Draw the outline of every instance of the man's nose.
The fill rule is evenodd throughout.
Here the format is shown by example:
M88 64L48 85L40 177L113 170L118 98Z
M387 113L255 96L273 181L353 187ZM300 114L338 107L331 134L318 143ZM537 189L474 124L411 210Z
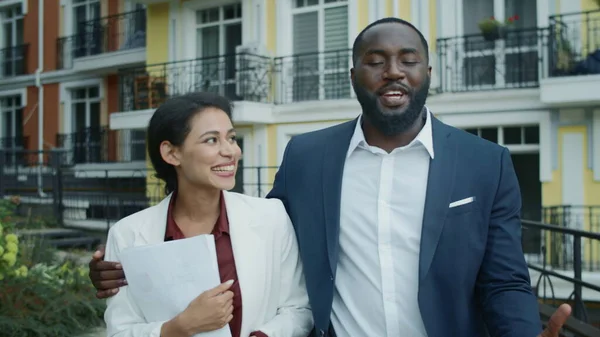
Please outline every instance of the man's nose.
M389 80L399 80L404 79L406 75L404 69L396 62L391 62L385 74L385 78Z

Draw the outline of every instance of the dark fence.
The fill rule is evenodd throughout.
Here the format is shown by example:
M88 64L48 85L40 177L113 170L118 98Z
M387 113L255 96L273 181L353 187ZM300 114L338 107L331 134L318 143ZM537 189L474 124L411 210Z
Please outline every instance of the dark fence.
M1 49L0 50L0 78L3 78L22 75L26 74L27 60L28 50L29 44L22 44Z
M549 74L551 77L596 74L600 74L600 9L596 10L556 15L550 17L549 33L551 50L551 65Z
M590 273L584 274L586 269L598 271L600 264L600 254L586 254L586 247L600 247L600 233L569 228L523 220L523 232L536 232L541 239L541 259L534 261L528 259L528 267L539 275L531 280L540 303L557 307L564 302L569 302L574 310L572 315L579 323L575 322L565 329L577 336L600 336L600 331L587 323L600 327L600 317L592 318L589 313L589 307L585 304L597 302L600 297L600 285L594 281L594 275ZM558 268L550 263L557 258L566 262Z
M558 229L552 232L548 231L543 232L538 230L524 230L523 235L523 249L530 262L539 264L543 263L551 268L559 270L573 270L575 262L573 250L575 246L574 237L561 231L563 229L569 229L587 231L593 233L600 233L600 206L578 206L563 205L544 207L542 211L542 222L554 225ZM580 245L580 267L585 271L596 272L600 271L600 242L581 238L577 244Z
M529 88L539 86L539 80L547 65L547 42L548 29L532 29L505 30L501 36L494 40L486 39L482 34L475 34L437 40L438 60L438 70L442 92L457 92L514 88Z
M219 93L235 101L241 100L259 102L267 102L270 89L272 66L268 57L261 56L244 53L228 55L215 56L183 61L171 62L124 69L119 72L120 96L120 111L125 111L157 108L161 104L169 97L196 91L205 91Z
M104 165L73 165L73 151L60 150L41 152L32 151L6 152L0 149L0 197L18 196L23 204L37 213L54 218L60 225L98 230L106 230L115 222L127 216L157 203L165 197L164 185L155 178L153 170L147 168L145 161L136 165L114 165L108 168ZM277 167L245 167L241 166L236 175L236 186L232 191L260 197L264 197L270 190ZM15 156L22 158L18 162L6 160Z
M352 66L352 49L296 54L291 56L274 58L278 92L275 103L282 104L295 102L340 99L351 98L352 89L348 71Z
M119 130L111 130L107 127L91 127L89 128L83 128L75 132L66 134L58 134L56 143L58 147L70 150L68 156L65 155L63 164L100 163L146 161L146 133L145 129Z
M130 12L122 13L93 20L77 23L77 34L69 36L63 37L57 39L57 69L71 68L73 64L73 60L78 58L97 55L105 53L131 49L136 48L142 48L146 46L146 10L137 10Z

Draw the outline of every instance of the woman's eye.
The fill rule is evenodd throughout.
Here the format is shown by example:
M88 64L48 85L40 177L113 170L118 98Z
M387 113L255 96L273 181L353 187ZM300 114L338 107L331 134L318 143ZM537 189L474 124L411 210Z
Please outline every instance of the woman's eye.
M231 136L230 138L231 142L236 142L237 140L237 136Z
M206 144L207 143L211 144L216 142L216 138L212 137L213 138L209 138L206 140Z

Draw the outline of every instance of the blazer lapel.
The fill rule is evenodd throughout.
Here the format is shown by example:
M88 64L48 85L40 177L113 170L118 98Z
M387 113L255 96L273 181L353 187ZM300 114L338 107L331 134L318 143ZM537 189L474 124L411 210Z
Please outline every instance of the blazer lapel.
M323 153L323 171L321 184L323 188L324 212L325 217L326 237L328 256L332 275L335 275L338 257L341 195L343 172L347 151L358 119L339 125L338 134L334 136L326 143L326 147Z
M236 270L241 291L243 304L242 313L242 331L246 331L248 327L245 326L245 322L255 322L257 313L251 309L261 307L265 289L269 285L265 285L266 276L269 272L266 268L266 263L263 256L265 257L263 240L259 236L253 228L252 209L242 200L234 194L224 191L223 193L227 210L230 232L232 248L236 266Z
M147 222L138 224L139 228L138 229L139 236L136 236L135 245L155 244L156 243L164 242L164 238L166 230L168 209L172 194L172 192L158 204L153 207L153 211L147 219Z
M453 189L456 164L456 146L451 137L451 129L442 123L432 116L433 143L435 158L431 160L428 178L422 230L422 236L420 246L419 277L420 282L426 276L432 262L444 224L447 212L448 212L451 195Z

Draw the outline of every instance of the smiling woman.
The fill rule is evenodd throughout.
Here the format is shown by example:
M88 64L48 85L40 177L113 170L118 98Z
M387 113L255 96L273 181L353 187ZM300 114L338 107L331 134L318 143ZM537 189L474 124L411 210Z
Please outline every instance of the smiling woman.
M148 128L148 152L157 177L165 182L168 195L161 203L123 219L112 227L108 236L105 261L92 260L90 266L92 282L99 291L109 291L110 296L105 316L109 336L191 336L199 333L216 330L228 325L233 337L272 336L305 337L312 326L312 317L305 288L302 266L298 254L296 239L291 222L280 200L256 198L226 191L233 189L241 152L231 120L231 104L225 97L209 93L192 93L170 99L155 111ZM124 281L125 274L118 263L120 252L132 247L188 238L204 234L213 234L221 285L200 294L182 312L165 322L150 322L145 319L140 305L127 295L129 286ZM184 286L185 280L178 280L178 286Z

